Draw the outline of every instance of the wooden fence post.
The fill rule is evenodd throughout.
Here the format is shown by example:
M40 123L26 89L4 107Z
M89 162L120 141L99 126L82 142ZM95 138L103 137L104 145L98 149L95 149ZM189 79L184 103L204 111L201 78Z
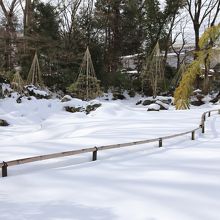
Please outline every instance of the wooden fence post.
M160 138L159 141L159 147L162 147L163 146L162 142L162 138Z
M211 115L211 112L209 110L208 117L212 116Z
M204 114L203 119L205 123L206 120L206 114Z
M195 131L193 131L192 134L191 140L195 140Z
M2 172L2 177L7 177L7 167L8 167L7 163L3 161Z
M200 126L202 130L202 133L205 133L205 126L204 121Z
M92 161L96 161L97 159L97 153L98 149L99 148L95 147L95 151L93 151L93 154Z

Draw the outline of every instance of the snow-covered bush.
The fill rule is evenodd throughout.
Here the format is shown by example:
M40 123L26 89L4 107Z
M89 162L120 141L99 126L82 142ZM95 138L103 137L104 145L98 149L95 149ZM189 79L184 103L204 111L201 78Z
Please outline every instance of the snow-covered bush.
M73 95L73 96L83 100L92 99L93 99L101 95L102 93L100 86L100 82L96 77L88 76L88 80L86 75L80 75L75 83L71 84L67 89L67 91ZM87 83L88 81L88 85Z

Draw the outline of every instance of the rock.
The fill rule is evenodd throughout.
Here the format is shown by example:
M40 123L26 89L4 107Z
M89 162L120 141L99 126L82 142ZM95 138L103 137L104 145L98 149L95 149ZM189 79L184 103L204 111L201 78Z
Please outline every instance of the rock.
M114 93L113 96L112 100L123 100L127 98L122 94L118 93Z
M154 101L156 100L144 100L142 104L143 105L145 106L150 105L156 102Z
M131 90L128 92L128 94L131 98L135 97L136 94L135 91Z
M202 102L204 101L199 100L195 101L197 100L193 101L192 100L190 104L196 106L200 106L206 103Z
M17 103L22 103L22 96L19 96L16 100Z
M169 105L159 100L157 100L156 103L157 104L160 106L160 110L168 110L169 109Z
M198 101L202 101L203 98L204 100L205 96L201 94L197 94L199 95L196 95L196 97Z
M52 97L48 94L48 92L41 90L36 87L32 85L27 85L29 86L25 86L26 92L24 92L29 94L27 95L33 96L38 99L48 99Z
M100 103L96 103L94 104L90 104L86 106L86 110L84 107L78 107L68 106L64 106L64 109L68 112L74 113L79 112L86 112L84 113L88 114L93 111L94 111L102 105Z
M156 104L151 104L148 106L148 110L146 111L159 111L160 109L160 105Z
M68 95L65 95L61 100L61 102L67 102L72 100L72 97Z
M71 113L82 112L85 110L83 107L78 107L64 106L64 108L66 111Z
M6 120L0 119L0 126L9 126L9 124Z
M136 105L140 105L142 102L142 100L141 100L137 102Z
M215 103L219 101L220 99L220 91L216 96L216 97L209 101L212 103Z
M164 103L169 105L172 104L172 99L170 98L166 100L158 100Z
M94 111L102 105L99 103L96 104L91 105L87 105L86 110L86 114L88 114L92 111Z

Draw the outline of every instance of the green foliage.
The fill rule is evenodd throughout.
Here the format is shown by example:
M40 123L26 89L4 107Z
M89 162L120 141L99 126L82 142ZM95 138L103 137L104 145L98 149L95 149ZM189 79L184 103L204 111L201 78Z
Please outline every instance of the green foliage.
M1 77L3 81L10 82L11 82L14 76L14 71L1 71L0 73L0 77Z
M151 52L155 46L158 41L164 37L166 32L165 31L164 27L163 14L161 10L160 9L160 4L158 0L149 0L144 2L144 4L146 12L145 18L145 22L146 50Z
M129 78L127 73L124 73L120 71L117 72L112 74L111 73L110 80L110 86L112 86L119 89L120 90L129 90L131 87L131 80Z
M141 53L142 51L142 43L143 43L145 39L143 23L144 18L143 16L142 7L142 3L141 1L133 0L127 0L125 2L127 3L122 5L122 11L121 15L122 17L121 26L121 30L122 34L121 35L122 41L122 45L121 49L122 51L122 55L134 54Z
M82 99L82 100L93 99L101 95L102 93L100 86L100 82L96 77L88 76L88 80L86 75L79 75L79 76L76 82L70 85L67 89L67 91L73 95L75 97ZM87 80L89 81L89 85L90 89L89 95L87 98Z
M34 15L33 30L34 34L36 34L39 36L38 37L42 38L48 42L48 41L53 40L58 40L59 38L59 25L58 12L57 14L55 7L51 5L53 4L48 3L38 2L39 1L34 1L33 5L34 11Z

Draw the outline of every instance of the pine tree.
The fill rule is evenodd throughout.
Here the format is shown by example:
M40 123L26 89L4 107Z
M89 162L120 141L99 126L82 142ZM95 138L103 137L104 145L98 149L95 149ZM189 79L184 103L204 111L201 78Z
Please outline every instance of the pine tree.
M105 68L107 73L115 73L118 69L120 62L119 63L119 58L122 54L121 55L122 39L122 34L121 30L122 20L122 12L123 1L121 0L108 0L110 1L102 0L97 0L95 4L95 16L97 27L100 31L101 32L103 37L101 39L103 44L105 53L104 58Z
M145 35L146 43L145 41L146 46L146 50L148 53L152 53L151 52L158 41L164 37L166 32L165 31L165 26L163 14L161 10L160 9L160 4L158 0L147 0L144 5L145 13Z
M122 51L122 55L140 54L142 51L142 45L145 39L144 32L144 22L143 24L144 19L143 14L144 14L143 9L143 2L140 0L125 0L121 12L122 20L121 24L122 40L122 45L121 49Z

